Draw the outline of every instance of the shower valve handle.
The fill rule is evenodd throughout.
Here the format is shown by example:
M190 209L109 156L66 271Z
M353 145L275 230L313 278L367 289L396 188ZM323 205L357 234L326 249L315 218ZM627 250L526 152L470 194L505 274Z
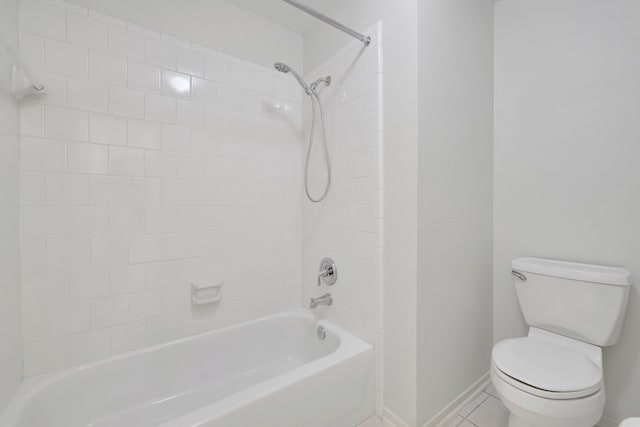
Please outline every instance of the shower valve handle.
M317 276L317 286L319 286L323 283L330 286L336 283L337 279L337 268L333 260L329 258L326 258L321 261L318 275Z
M321 278L326 277L332 274L331 272L332 270L328 268L324 270L322 270L320 271L317 276L317 286L320 286L321 284Z

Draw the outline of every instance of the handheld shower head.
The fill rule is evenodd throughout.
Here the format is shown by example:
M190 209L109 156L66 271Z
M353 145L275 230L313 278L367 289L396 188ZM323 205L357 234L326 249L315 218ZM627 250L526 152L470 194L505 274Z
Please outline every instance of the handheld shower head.
M302 77L294 70L286 64L279 62L275 62L274 66L276 70L282 73L291 73L296 79L308 95L310 95L310 91L308 86Z
M279 62L275 62L274 65L275 69L280 72L283 73L288 73L290 70L289 66L286 65L286 64Z
M312 110L312 116L311 129L309 133L309 143L305 162L304 185L306 194L310 201L314 203L318 203L325 199L330 188L331 184L331 164L327 141L324 114L320 97L316 91L319 84L323 84L327 86L331 84L331 76L319 79L309 87L302 77L287 65L281 62L275 62L274 66L276 70L282 73L291 73L296 79L310 98ZM320 117L321 121L324 155L327 171L327 182L323 194L317 199L312 196L309 189L309 182L308 178L309 166L314 138L314 133L316 122L316 103L320 111Z

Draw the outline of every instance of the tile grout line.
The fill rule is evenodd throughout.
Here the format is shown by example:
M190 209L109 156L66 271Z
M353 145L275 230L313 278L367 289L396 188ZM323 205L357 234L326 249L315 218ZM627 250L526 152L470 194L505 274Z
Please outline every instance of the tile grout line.
M459 414L457 415L464 419L463 420L476 427L481 427L476 424L472 422L469 418L472 415L477 411L492 397L493 397L501 401L497 396L495 396L491 393L486 391L486 387L481 393L487 396L482 400L482 402L475 407L467 416L464 416Z

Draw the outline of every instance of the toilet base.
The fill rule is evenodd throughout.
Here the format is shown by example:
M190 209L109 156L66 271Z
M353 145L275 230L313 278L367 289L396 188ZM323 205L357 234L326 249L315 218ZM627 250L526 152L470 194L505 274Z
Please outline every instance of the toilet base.
M604 388L592 395L583 398L562 400L544 398L525 392L502 380L498 374L496 366L492 362L491 373L491 379L499 396L509 411L509 427L594 427L601 418L605 401Z
M514 413L510 413L508 427L534 427L529 423L522 419L514 415Z

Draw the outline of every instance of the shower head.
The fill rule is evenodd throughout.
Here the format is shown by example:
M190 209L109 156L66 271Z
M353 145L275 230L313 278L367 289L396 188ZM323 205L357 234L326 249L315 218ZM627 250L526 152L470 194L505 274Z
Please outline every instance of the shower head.
M287 73L290 71L290 67L285 64L280 62L273 63L276 70L282 73Z
M275 62L274 66L276 70L282 73L291 73L296 79L308 95L310 95L310 91L308 86L302 77L296 72L292 68L285 64L280 62Z

